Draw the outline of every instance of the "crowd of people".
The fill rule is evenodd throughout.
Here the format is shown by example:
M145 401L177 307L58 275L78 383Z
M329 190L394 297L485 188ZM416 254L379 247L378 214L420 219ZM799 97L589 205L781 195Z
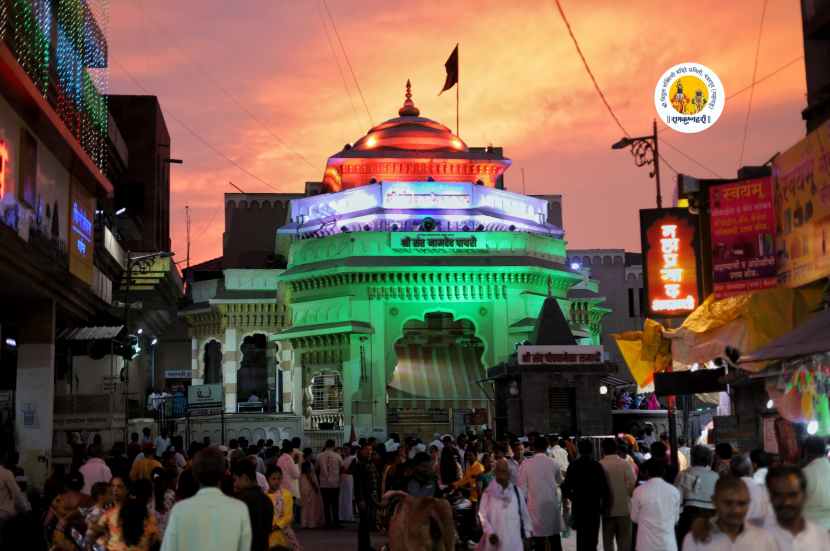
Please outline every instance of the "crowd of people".
M743 455L727 444L687 446L683 441L673 462L665 437L639 440L627 435L601 439L560 438L533 434L520 438L494 439L491 433L435 436L431 442L391 435L384 443L365 437L338 448L331 439L319 450L303 449L299 439L251 444L243 439L232 439L227 446L194 441L184 450L182 438L161 432L153 439L149 429L104 453L99 439L77 448L71 467L56 465L43 490L42 506L30 502L20 481L26 479L13 459L0 469L0 543L33 549L32 534L41 533L48 549L71 551L183 551L189 549L243 551L301 550L295 529L334 528L358 520L358 551L372 550L371 534L389 532L403 496L444 499L451 507L457 546L485 550L562 550L562 539L575 530L577 551L596 550L601 538L604 551L746 550L759 551L830 550L830 463L823 438L805 440L803 466L781 465L760 449Z

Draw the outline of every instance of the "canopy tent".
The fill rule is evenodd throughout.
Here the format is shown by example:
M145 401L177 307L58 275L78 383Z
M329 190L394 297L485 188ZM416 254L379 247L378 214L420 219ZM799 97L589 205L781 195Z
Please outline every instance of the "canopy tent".
M830 309L826 309L815 314L804 323L793 330L772 341L768 344L752 353L741 356L740 363L749 363L776 360L782 360L830 351Z
M413 344L396 346L398 362L388 387L389 406L403 409L487 408L488 398L479 384L484 375L480 360L481 347L450 346L444 345L434 346Z

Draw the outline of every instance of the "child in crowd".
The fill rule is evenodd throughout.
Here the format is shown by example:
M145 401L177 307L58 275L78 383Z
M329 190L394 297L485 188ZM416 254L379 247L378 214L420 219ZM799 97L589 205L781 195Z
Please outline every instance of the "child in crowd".
M293 520L293 497L290 491L282 487L282 480L283 476L282 469L278 466L273 464L268 466L267 475L269 487L268 496L274 505L274 514L273 527L269 539L269 549L288 549L294 551L301 551L301 547L291 527Z

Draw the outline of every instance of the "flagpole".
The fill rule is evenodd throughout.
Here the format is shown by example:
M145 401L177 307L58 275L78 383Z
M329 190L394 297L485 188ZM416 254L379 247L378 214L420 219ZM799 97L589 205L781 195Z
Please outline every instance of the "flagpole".
M457 130L456 135L460 137L460 64L460 43L457 43L456 48L458 52L457 67L456 99L457 106L456 113L456 126Z

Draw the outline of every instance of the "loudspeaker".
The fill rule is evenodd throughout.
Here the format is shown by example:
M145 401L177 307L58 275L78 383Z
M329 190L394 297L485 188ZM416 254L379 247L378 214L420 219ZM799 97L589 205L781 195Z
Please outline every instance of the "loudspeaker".
M727 386L723 381L725 374L725 369L705 369L694 371L687 371L655 374L654 383L656 396L685 395L725 391Z

